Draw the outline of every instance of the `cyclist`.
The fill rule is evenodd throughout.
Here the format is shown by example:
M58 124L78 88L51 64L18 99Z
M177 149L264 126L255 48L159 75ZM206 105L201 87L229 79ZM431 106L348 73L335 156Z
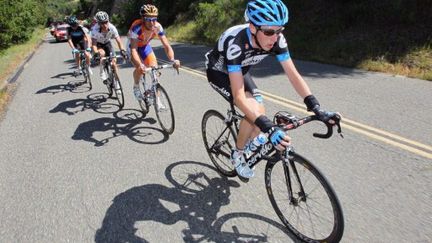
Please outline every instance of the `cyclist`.
M85 54L87 63L90 67L91 38L89 36L85 31L79 24L78 19L74 16L68 17L68 24L71 26L67 28L68 38L68 43L72 50L72 54L74 55L78 70L77 71L78 74L81 74L81 61L79 55L79 50L86 50ZM89 68L89 73L92 74L91 68Z
M130 53L131 61L135 68L133 74L134 81L133 90L134 96L138 99L142 99L142 95L138 85L141 77L144 73L146 67L153 67L157 66L157 59L149 43L151 40L157 36L161 41L168 59L172 62L175 68L180 68L180 61L174 58L174 52L166 36L162 25L157 20L158 14L158 10L154 5L146 4L140 8L140 14L141 18L134 21L131 26L128 33L128 53ZM161 102L156 102L162 106Z
M257 136L260 132L267 133L270 140L277 150L282 150L290 144L290 137L273 123L265 114L263 99L248 70L269 55L275 55L288 78L298 94L303 98L308 110L317 114L321 120L333 124L332 118L336 113L323 111L318 101L312 94L307 84L297 70L290 56L286 40L283 35L284 26L288 21L288 10L281 0L252 0L247 3L245 14L247 24L234 26L226 30L220 37L215 47L206 54L207 78L211 86L228 101L235 104L246 116L241 122L236 147L231 154L231 160L239 176L249 178L254 176L253 168L249 168L245 161L243 150L248 141Z
M111 23L109 21L109 16L105 11L100 11L95 14L95 19L97 23L93 26L91 30L92 46L94 54L94 60L98 63L101 58L107 56L115 52L111 44L111 39L115 39L121 54L126 60L127 54L125 50L116 27ZM108 77L106 73L103 69L102 65L100 65L100 75L105 85ZM116 73L118 73L116 62L116 58L114 58L112 62ZM119 85L116 82L115 85ZM118 87L116 87L119 91Z

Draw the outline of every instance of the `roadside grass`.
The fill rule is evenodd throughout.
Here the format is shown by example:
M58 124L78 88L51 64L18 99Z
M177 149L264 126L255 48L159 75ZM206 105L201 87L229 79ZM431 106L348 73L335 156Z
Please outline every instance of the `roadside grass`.
M9 78L25 59L38 45L42 40L48 31L42 27L38 27L33 33L32 37L25 43L13 46L7 49L0 51L0 115L5 109L5 107L10 100L12 91L13 89L12 85L6 83L8 78Z
M348 31L343 33L335 31L321 32L299 24L294 23L286 28L285 35L290 46L290 52L295 59L338 65L353 68L404 76L432 81L432 37L424 39L426 35L415 36L421 29L415 30L392 33L388 30L380 28L368 32L360 29ZM183 21L172 24L167 30L169 38L176 41L213 46L217 40L211 41L205 39L198 29L197 25L192 21ZM413 43L413 35L417 41Z

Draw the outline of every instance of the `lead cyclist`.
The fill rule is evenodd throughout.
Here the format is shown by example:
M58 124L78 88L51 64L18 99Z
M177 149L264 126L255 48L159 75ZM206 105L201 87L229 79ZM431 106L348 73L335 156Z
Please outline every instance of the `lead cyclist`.
M281 0L252 0L247 3L245 14L246 24L234 26L226 30L220 37L215 47L206 54L207 78L211 86L229 102L234 104L244 113L245 117L240 123L240 128L236 144L236 148L232 150L231 161L235 167L238 175L249 179L254 176L254 170L246 164L243 151L248 141L256 136L261 132L268 134L270 140L277 150L284 150L290 143L290 137L266 116L262 97L249 72L251 66L256 65L269 55L276 56L289 80L296 91L304 100L308 111L312 111L323 121L328 124L334 124L333 118L337 113L324 111L305 81L297 70L289 53L287 42L283 34L284 27L288 21L288 9Z

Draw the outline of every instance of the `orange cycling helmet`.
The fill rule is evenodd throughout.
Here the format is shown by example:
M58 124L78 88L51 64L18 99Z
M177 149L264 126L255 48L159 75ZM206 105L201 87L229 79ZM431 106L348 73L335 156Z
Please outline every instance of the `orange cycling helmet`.
M148 4L146 4L142 6L140 10L140 15L142 16L153 17L157 17L158 15L158 9L154 5Z

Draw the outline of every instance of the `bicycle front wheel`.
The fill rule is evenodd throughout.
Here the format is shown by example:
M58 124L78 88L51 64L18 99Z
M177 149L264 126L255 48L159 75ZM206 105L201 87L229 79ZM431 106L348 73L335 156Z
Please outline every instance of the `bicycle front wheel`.
M115 74L114 72L113 76L114 80L113 84L113 88L114 92L113 93L116 98L120 108L121 110L124 106L124 96L121 83L119 78L116 72Z
M163 87L159 84L157 84L154 103L155 111L158 120L161 126L161 127L166 133L171 134L174 132L175 126L175 121L173 108L170 100L167 93Z
M84 74L85 72L84 79L85 77L85 82L88 83L89 87L89 91L90 90L92 89L92 85L90 72L89 69L90 69L89 65L86 64L84 69L82 70L85 70Z
M107 79L105 84L107 88L108 92L108 96L111 97L112 97L113 93L113 76L110 70L105 65L104 69L104 73L105 71L108 77L108 79Z
M310 162L299 155L294 153L292 159L288 162L279 161L275 163L269 161L266 166L265 179L268 196L275 211L280 219L290 232L297 236L300 239L307 242L339 242L342 237L344 228L343 212L338 199L333 189L327 180L317 168Z
M226 176L233 177L237 175L235 168L232 164L230 160L231 150L235 147L236 141L236 136L234 130L232 126L228 126L225 120L224 116L217 111L213 110L208 110L204 115L202 121L202 131L203 141L207 152L211 160L220 173Z

